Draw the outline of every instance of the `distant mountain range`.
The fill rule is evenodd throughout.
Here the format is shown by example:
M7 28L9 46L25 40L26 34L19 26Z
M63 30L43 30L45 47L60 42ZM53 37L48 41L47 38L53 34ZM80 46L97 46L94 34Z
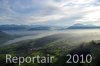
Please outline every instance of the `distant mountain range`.
M31 28L28 30L50 30L50 27L48 26L39 26Z
M39 30L66 30L67 25L66 27L61 26L57 26L45 25L0 25L0 31L12 31L12 30L16 31L20 31L25 30L26 31ZM77 23L79 24L75 24L73 25L68 27L67 29L100 29L100 26L92 25L88 24L90 25L81 24Z
M34 30L60 30L65 29L63 27L55 26L42 25L0 25L0 31L5 31L16 30L14 31L19 30L25 30L29 31Z
M13 30L23 30L27 29L28 26L24 25L0 25L0 31Z
M86 24L88 25L84 24L75 24L71 26L66 29L100 29L100 26L93 25L91 24Z

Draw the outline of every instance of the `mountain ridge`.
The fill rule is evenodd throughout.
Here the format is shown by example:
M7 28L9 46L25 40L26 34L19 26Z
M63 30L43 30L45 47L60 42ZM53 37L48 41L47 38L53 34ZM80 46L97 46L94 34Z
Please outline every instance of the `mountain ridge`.
M100 27L100 26L98 26L90 24L82 24L79 23L75 24L67 28L68 29L99 29Z

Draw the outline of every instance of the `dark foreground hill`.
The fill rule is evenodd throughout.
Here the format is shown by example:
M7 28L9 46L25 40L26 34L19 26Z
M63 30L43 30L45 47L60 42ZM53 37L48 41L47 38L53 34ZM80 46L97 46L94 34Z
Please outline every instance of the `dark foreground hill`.
M12 36L2 31L0 31L0 45L10 39L13 38Z
M57 38L52 39L54 38L50 37L48 38L46 37L42 38L33 40L30 40L18 42L17 43L4 46L0 47L0 62L1 66L18 66L18 64L5 64L5 54L12 54L14 56L18 56L18 57L22 56L26 57L27 56L34 56L38 55L45 56L47 54L49 54L55 56L55 60L53 62L55 63L51 64L47 64L35 63L28 63L30 64L24 63L20 65L23 66L99 66L100 62L100 42L98 41L93 41L85 43L83 43L79 45L71 46L69 42L66 42L62 40L58 40ZM93 58L93 61L92 62L87 64L88 63L81 64L83 63L75 63L67 64L66 61L68 58L66 56L67 54L71 54L72 55L76 54L78 55L83 54L85 57L87 54L91 54ZM84 60L86 59L84 58L83 58Z

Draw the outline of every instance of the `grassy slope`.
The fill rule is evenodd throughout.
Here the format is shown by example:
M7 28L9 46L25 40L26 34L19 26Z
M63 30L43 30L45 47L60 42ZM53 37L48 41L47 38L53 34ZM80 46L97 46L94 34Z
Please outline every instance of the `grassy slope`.
M100 61L100 57L99 59L100 53L100 45L95 43L96 42L91 41L93 42L86 43L83 43L79 46L70 46L70 43L67 43L67 41L61 40L59 38L59 40L55 37L56 38L49 37L46 37L42 38L34 40L29 40L20 42L6 46L1 47L0 50L0 64L2 64L2 66L5 66L4 57L5 54L10 54L20 56L32 56L39 55L43 55L43 56L47 54L54 55L56 58L57 59L53 62L55 63L50 65L55 66L63 66L61 65L66 66L82 66L80 65L85 66L98 66L98 65ZM65 64L66 59L65 59L66 57L65 56L69 53L73 55L74 54L84 54L84 55L89 53L93 55L93 59L94 58L92 63L90 64ZM22 64L22 66L32 66L30 65L34 66L32 65L37 66L45 66L45 64L33 64L29 63L31 64ZM16 64L12 65L14 64L7 64L13 66Z

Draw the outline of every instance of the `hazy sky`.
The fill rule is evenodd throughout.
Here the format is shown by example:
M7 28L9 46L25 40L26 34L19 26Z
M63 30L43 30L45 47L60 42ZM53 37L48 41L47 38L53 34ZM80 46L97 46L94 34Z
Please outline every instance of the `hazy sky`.
M71 25L75 23L94 24L99 25L100 25L100 0L0 0L0 24L42 24L59 25Z

